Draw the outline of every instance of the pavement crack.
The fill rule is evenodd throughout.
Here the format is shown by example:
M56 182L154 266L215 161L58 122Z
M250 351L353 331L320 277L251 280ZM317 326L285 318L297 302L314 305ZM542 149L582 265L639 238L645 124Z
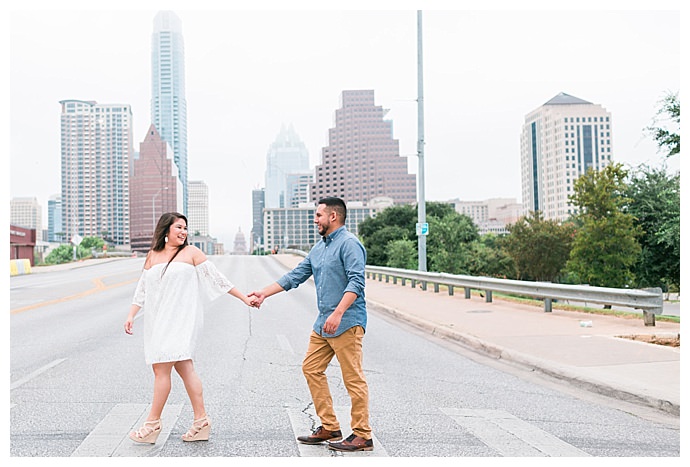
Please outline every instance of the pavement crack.
M312 415L311 410L313 407L313 402L309 402L305 408L300 411L303 413L308 417L311 423L311 430L314 431L317 427L317 421L316 416Z

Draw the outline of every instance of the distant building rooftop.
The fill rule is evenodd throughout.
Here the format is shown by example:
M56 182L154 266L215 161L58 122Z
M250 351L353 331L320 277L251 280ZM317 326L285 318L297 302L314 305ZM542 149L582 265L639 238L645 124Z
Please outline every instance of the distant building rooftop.
M591 104L593 103L578 98L562 92L544 104L545 105L562 105L583 104Z

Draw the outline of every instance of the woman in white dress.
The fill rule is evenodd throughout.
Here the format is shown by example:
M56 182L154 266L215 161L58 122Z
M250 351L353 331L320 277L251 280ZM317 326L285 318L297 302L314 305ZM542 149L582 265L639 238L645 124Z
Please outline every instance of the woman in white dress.
M142 274L135 291L133 302L124 326L126 333L132 334L134 319L139 310L144 308L144 346L146 363L152 365L154 376L153 400L149 414L143 426L128 435L133 441L143 443L155 443L161 431L161 415L171 389L171 374L173 367L183 380L194 414L193 426L181 437L185 441L208 440L211 424L205 410L201 381L193 366L194 351L203 326L203 303L227 293L239 299L249 306L255 306L255 301L241 292L208 260L203 252L187 242L187 218L178 212L164 213L159 220L154 232L151 249L147 255Z

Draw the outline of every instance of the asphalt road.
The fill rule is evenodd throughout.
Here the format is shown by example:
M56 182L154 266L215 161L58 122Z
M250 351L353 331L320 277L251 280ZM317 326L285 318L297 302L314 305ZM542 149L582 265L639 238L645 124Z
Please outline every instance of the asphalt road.
M10 283L10 457L98 457L143 456L174 457L209 456L220 462L227 456L248 464L255 456L282 459L340 456L322 446L300 446L294 439L318 424L300 367L315 314L315 294L312 282L268 299L260 310L249 309L231 296L218 298L207 310L204 336L195 365L203 381L207 409L214 423L210 442L184 443L179 439L192 421L192 412L180 379L176 377L164 416L164 433L155 446L134 445L126 435L145 416L152 391L153 374L143 361L143 342L138 319L133 337L123 333L123 324L144 259L126 259L72 270L12 277ZM376 449L369 453L344 454L350 457L423 457L458 462L454 458L547 457L680 457L680 432L678 426L645 419L618 408L609 401L554 384L507 365L497 364L386 317L370 313L364 344L364 366L370 389L371 420ZM286 270L270 257L227 256L210 258L244 292L257 289L277 279ZM336 359L327 371L343 431L349 435L349 399L340 378Z

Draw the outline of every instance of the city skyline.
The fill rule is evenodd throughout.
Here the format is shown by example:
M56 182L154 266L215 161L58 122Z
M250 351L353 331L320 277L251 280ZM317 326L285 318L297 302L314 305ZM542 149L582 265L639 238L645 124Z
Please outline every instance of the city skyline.
M614 126L612 160L633 166L645 163L656 165L662 160L652 139L644 134L666 92L680 91L680 11L482 11L458 10L423 12L426 200L515 198L521 203L520 132L525 116L562 91L610 110ZM181 20L186 50L189 159L189 179L204 181L209 187L211 234L227 246L233 244L236 231L251 232L251 190L263 186L266 150L280 125L292 125L308 148L311 169L317 166L343 90L372 89L393 122L393 138L400 140L400 155L408 158L409 173L417 173L416 156L416 11L233 11L229 10L173 10ZM150 46L152 22L158 10L143 11L16 11L11 13L10 197L36 196L47 218L48 197L60 193L59 100L76 99L131 105L135 148L141 143L150 124ZM113 33L126 23L127 37ZM671 168L679 166L677 159L668 161ZM223 38L213 33L226 28Z

